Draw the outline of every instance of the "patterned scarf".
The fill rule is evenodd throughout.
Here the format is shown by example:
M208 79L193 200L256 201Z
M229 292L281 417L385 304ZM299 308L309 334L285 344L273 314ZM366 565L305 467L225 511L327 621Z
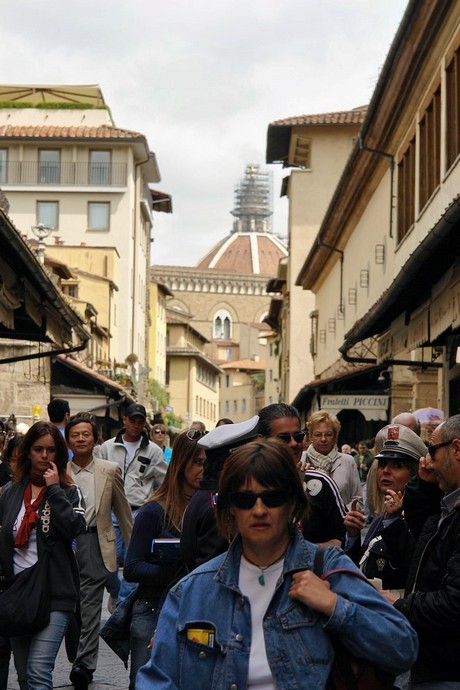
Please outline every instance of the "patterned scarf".
M25 512L15 540L15 546L22 549L27 548L31 531L33 527L37 524L40 518L37 511L39 506L45 495L47 489L46 485L42 488L33 505L31 504L32 494L32 484L30 481L26 487L24 493L24 498Z
M307 456L310 463L314 468L324 472L329 475L330 475L332 467L334 463L337 459L339 457L339 453L337 445L334 446L327 456L320 453L315 450L312 443L307 450Z

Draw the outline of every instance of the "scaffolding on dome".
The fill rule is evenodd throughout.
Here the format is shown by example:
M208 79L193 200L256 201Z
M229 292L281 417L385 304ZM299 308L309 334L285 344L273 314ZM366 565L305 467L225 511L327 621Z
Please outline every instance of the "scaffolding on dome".
M267 233L271 232L271 225L268 219L273 213L272 189L273 185L273 173L269 171L262 171L260 165L254 164L246 165L244 176L237 185L234 192L234 209L230 212L235 218L233 225L232 233L252 232Z

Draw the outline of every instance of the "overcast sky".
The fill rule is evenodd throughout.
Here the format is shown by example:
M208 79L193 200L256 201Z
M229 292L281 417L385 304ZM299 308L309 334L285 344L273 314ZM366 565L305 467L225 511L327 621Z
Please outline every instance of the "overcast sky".
M157 157L162 178L157 188L173 196L173 214L156 213L151 263L193 265L232 228L233 190L248 163L264 164L267 127L271 121L290 116L350 109L368 103L392 40L403 15L408 0L160 0L40 0L1 0L0 57L3 84L99 84L117 125L144 133ZM279 199L281 179L286 173L279 165L273 165L275 209L273 231L285 236L287 224L287 199Z

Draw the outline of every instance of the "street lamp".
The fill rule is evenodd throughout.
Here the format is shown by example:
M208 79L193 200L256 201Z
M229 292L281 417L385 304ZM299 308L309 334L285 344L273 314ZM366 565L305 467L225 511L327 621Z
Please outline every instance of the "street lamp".
M44 240L56 229L41 223L36 226L32 226L31 229L33 233L38 239L37 256L38 259L41 264L44 265L45 251L45 245Z

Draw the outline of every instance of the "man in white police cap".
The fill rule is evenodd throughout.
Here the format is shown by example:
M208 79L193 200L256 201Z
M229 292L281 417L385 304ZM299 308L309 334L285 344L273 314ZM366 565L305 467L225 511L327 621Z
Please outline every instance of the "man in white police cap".
M354 509L350 510L344 519L347 535L345 550L360 566L367 578L380 578L384 589L404 589L415 544L414 540L403 515L403 499L405 488L411 478L417 475L420 458L426 454L426 447L422 440L407 426L391 424L387 426L380 432L384 442L376 458L378 462L377 479L379 491L384 495L384 512L373 520L361 546L359 536L365 523L364 512Z
M225 461L234 450L257 437L259 417L257 415L246 421L218 427L201 437L197 444L205 450L206 456L203 479L200 484L200 488L192 497L184 513L181 534L181 548L183 561L187 572L227 550L229 544L219 533L215 519L215 506L217 497L219 478Z

